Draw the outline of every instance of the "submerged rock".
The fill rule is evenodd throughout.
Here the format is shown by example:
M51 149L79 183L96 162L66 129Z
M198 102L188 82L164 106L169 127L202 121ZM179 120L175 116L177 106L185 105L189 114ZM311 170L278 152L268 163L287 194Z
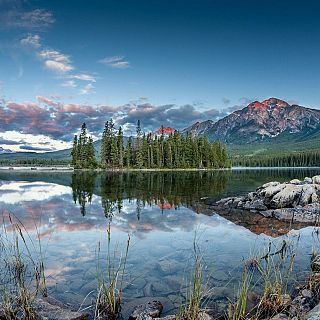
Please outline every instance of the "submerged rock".
M88 319L88 314L73 311L68 308L64 305L57 301L53 299L43 298L37 298L33 304L33 309L37 316L37 319L42 320L81 320Z
M163 310L163 306L161 302L156 300L152 300L154 301L149 301L143 304L136 306L133 311L129 318L131 320L139 319L158 318Z
M253 192L248 193L245 197L231 197L219 200L213 204L213 208L217 211L222 210L239 209L253 212L257 212L268 218L272 217L284 221L288 220L294 222L300 222L312 224L316 222L320 219L320 175L311 178L307 177L302 181L295 179L285 183L275 182L269 182L259 187Z

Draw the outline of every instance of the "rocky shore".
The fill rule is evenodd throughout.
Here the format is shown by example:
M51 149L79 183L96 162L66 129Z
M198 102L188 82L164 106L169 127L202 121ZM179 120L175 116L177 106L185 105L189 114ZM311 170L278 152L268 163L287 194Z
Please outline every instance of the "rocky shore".
M253 213L258 213L268 218L275 218L279 220L314 224L318 222L320 218L320 174L311 178L307 177L302 181L295 179L285 183L275 182L270 182L258 187L255 191L251 192L244 196L240 197L231 197L222 199L212 204L213 209L217 211L234 210L249 211Z

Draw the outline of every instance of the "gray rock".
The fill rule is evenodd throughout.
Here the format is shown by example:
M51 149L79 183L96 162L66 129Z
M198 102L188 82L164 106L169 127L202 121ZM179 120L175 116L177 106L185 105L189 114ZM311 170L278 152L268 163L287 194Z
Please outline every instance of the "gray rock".
M274 216L273 212L275 211L273 210L268 210L264 211L260 211L259 213L264 216L264 217L269 218Z
M310 311L314 306L314 300L310 298L304 297L300 295L293 300L289 308L289 311L292 316L298 316L298 317L302 314L304 314Z
M298 204L302 206L304 206L311 202L311 197L316 191L314 186L309 184L305 184L307 185L303 185L301 195Z
M264 206L263 200L259 199L260 200L256 200L252 201L250 205L249 204L249 209L253 210L264 211L268 209L265 205Z
M286 314L280 313L276 315L269 320L286 320L290 318L286 315Z
M310 291L312 290L304 289L301 291L301 294L303 297L312 298L313 296L312 292Z
M304 182L308 184L312 184L313 182L312 178L308 177L305 177L304 180Z
M256 195L256 193L254 192L250 192L249 194L248 192L247 198L249 201L253 201L255 199Z
M305 315L304 319L307 320L320 320L320 304L317 305L310 311Z
M166 274L171 274L175 273L182 268L180 263L174 260L163 260L165 259L158 261L157 267L160 271L161 273Z
M314 184L320 184L320 175L319 175L312 177L312 180Z
M297 185L301 184L301 181L298 179L294 179L290 181L290 184L297 184Z
M225 205L229 202L231 201L231 202L233 201L233 197L227 197L229 198L224 198L216 202L217 205Z
M79 312L75 312L71 310L59 302L51 298L38 298L34 300L33 306L34 310L39 320L79 320L88 319L88 314L81 313Z
M266 183L262 185L262 188L273 187L280 185L280 182L268 182L270 183Z
M300 197L302 192L302 187L304 186L300 185L288 184L272 198L271 202L271 206L274 208L279 208L292 207L296 206L299 202Z
M204 311L200 311L197 319L200 320L213 320L213 317L206 312Z
M274 185L271 185L261 190L259 193L263 196L267 198L270 198L279 192L283 189L284 189L286 185L284 184L278 184Z
M136 306L133 311L129 318L130 320L141 319L155 318L159 317L163 309L163 306L161 302L156 300L153 300L140 305Z

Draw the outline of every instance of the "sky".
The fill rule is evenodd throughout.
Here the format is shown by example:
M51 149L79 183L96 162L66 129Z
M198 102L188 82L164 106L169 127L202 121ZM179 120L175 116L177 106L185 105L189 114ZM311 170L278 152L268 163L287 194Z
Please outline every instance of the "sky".
M67 148L83 122L87 123L90 133L94 139L100 139L105 121L112 117L118 126L122 126L127 135L134 134L136 121L141 120L142 127L145 132L157 129L162 125L182 129L197 121L216 120L235 110L242 108L252 101L275 97L294 103L320 109L320 21L318 17L320 2L313 0L300 1L206 0L161 0L157 1L143 0L76 0L61 1L27 0L0 0L0 147L16 151L52 151Z

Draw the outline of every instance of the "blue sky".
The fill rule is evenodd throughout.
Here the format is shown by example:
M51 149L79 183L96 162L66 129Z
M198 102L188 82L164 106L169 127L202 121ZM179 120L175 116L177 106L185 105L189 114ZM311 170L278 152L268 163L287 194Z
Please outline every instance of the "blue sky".
M97 139L105 121L112 116L130 134L137 119L141 119L144 130L154 130L162 124L180 129L197 121L218 118L245 105L252 100L262 100L273 96L309 107L319 108L320 57L320 21L318 17L320 6L317 1L194 0L148 1L117 0L113 1L81 0L56 1L0 0L0 93L2 100L0 107L0 146L14 150L34 149L40 151L65 148L83 120L87 121L93 136Z

